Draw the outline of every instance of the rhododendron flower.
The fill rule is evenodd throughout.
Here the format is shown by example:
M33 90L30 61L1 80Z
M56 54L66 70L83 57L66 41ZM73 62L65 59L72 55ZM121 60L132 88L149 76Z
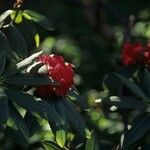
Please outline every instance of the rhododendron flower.
M150 67L150 47L147 47L143 53L143 59L142 59L144 64Z
M132 44L127 42L127 44L126 42L123 46L122 59L122 61L124 65L129 65L134 64L142 59L141 58L143 52L143 48L141 44L139 43Z
M51 77L54 81L57 81L60 85L55 86L51 85L44 85L37 87L37 91L40 97L41 96L50 96L54 94L56 94L58 96L63 96L67 93L69 89L74 83L73 76L74 78L74 72L71 64L67 63L65 63L63 57L61 56L55 55L51 54L53 55L41 55L38 59L41 63L45 64L47 69L47 75Z

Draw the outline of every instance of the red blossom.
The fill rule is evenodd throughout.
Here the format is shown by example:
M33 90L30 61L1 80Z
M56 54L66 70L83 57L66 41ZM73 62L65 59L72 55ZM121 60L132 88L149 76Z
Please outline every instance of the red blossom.
M150 67L150 47L147 47L144 52L143 55L143 59L142 59L144 64Z
M127 42L127 44L126 42L123 46L122 59L122 61L124 65L129 65L134 64L140 61L141 59L142 54L143 52L143 48L141 44L139 43L132 44Z
M38 94L41 96L49 96L53 94L56 94L58 96L64 96L67 92L69 89L74 83L73 76L74 78L74 72L71 64L67 63L65 63L63 58L62 56L54 55L41 55L38 59L41 63L45 64L47 68L47 75L51 77L52 79L56 81L60 84L59 86L55 86L49 85L39 86L37 89Z

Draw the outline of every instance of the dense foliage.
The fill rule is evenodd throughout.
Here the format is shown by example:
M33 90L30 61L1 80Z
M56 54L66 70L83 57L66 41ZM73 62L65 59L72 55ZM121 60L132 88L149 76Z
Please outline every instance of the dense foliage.
M106 1L98 0L87 0L83 1L75 0L35 0L31 1L27 0L18 0L10 1L0 0L0 9L1 13L0 18L0 150L14 150L18 149L45 150L107 150L117 149L128 150L141 149L148 150L150 146L150 137L149 133L150 129L149 99L150 69L150 46L148 40L150 38L149 11L149 1L124 1L110 0Z

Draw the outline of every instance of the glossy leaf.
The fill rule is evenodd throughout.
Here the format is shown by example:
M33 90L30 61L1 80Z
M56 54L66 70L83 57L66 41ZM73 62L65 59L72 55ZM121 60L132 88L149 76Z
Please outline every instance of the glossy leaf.
M48 19L44 16L34 11L29 10L25 10L24 13L29 15L31 17L31 21L32 20L42 26L48 30L52 30L52 28L51 24Z
M67 97L74 103L82 109L87 110L89 109L85 102L83 100L80 96L78 92L74 89L72 89L67 93Z
M79 113L76 109L75 105L72 103L64 99L63 102L65 106L64 108L66 112L68 121L71 125L74 130L83 136L85 136L85 125L80 114Z
M27 56L27 52L28 48L27 44L22 34L21 33L15 26L11 25L7 28L6 33L7 37L12 48L16 53L17 55L23 57Z
M15 107L14 105L10 105L10 114L15 122L18 128L25 138L27 141L29 138L29 131L24 119L22 117L18 111Z
M145 89L150 97L150 73L146 68L144 71L144 85L146 89Z
M150 115L148 114L145 114L141 115L134 120L131 125L131 127L126 134L124 138L123 145L124 148L134 143L144 136L146 133L146 132L150 130Z
M147 105L140 99L132 97L123 97L111 96L108 101L105 99L104 98L103 103L106 103L112 106L115 106L119 108L128 109L146 109Z
M18 69L23 68L31 64L31 62L32 64L34 60L39 57L42 53L42 51L35 53L30 56L22 61L20 62L16 65Z
M148 99L146 95L142 90L143 89L141 89L133 82L125 78L124 77L117 74L115 75L118 76L126 86L127 87L135 94L142 98L146 101L148 100L146 99Z
M5 67L6 59L6 53L5 52L1 52L0 55L0 76L3 72Z
M38 39L38 32L35 25L32 20L28 20L23 17L23 19L22 23L17 26L19 30L20 30L24 37L27 43L29 49L28 50L28 54L32 54L31 51L32 50L34 50L37 46L39 43L37 42L40 42L40 39Z
M66 142L67 133L68 129L68 126L67 115L65 111L65 107L62 101L64 100L61 99L59 100L58 100L54 102L55 104L56 111L58 112L60 116L64 121L64 125L62 125L56 128L56 132L55 134L57 143L62 147L64 147Z
M28 147L28 143L29 144L23 135L20 131L21 130L15 129L11 128L13 127L8 127L8 125L6 131L5 129L5 134L10 137L13 142L23 146L26 147Z
M56 131L56 140L58 144L60 147L64 147L66 140L66 133L64 129L60 129Z
M29 94L18 91L6 90L8 91L6 91L9 98L13 101L17 103L17 104L31 113L37 113L42 117L47 120L56 124L61 124L62 122L59 116L59 115L53 107L52 107L44 100L38 100L34 97Z
M13 13L13 10L8 10L6 11L0 15L0 24L2 22L9 16Z
M9 52L10 50L10 46L7 38L5 34L1 31L0 32L0 51L2 51Z
M49 77L47 76L33 76L29 74L20 74L16 76L14 76L10 78L5 79L5 83L6 82L9 84L24 85L32 86L45 85L59 85Z
M40 128L40 126L38 122L36 117L31 114L31 113L27 111L24 118L25 121L29 131L30 137L34 135Z
M7 121L9 113L9 110L7 97L5 93L5 92L1 86L0 88L0 125L5 125Z

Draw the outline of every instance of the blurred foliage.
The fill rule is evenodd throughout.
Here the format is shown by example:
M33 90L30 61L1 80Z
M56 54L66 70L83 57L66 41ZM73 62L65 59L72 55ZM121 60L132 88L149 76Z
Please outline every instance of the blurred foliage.
M141 1L139 0L134 1L128 0L124 1L124 0L77 0L25 0L24 8L34 10L43 14L49 18L55 30L53 31L47 31L38 26L37 29L40 34L40 39L39 35L35 35L36 32L32 31L33 34L37 42L29 46L29 48L33 49L38 46L39 40L42 41L38 49L43 50L47 53L56 53L64 55L68 61L73 63L76 67L76 74L75 79L77 87L82 94L84 98L89 104L91 111L88 115L88 118L85 114L85 120L89 127L96 130L96 136L98 137L101 149L112 149L117 147L115 146L119 143L121 132L123 130L123 126L120 116L115 112L108 116L102 110L102 105L98 106L93 102L103 94L104 96L108 91L98 92L102 89L101 85L106 74L107 74L118 69L121 65L120 58L121 46L124 41L132 38L137 41L137 39L146 44L150 36L150 0ZM34 136L32 142L36 142L39 140L39 136L45 139L53 137L46 132L46 124L44 121L43 125L44 131ZM12 1L6 0L0 0L0 11L1 13L6 10L12 8ZM26 32L27 28L23 30ZM27 32L31 31L29 28ZM33 41L30 37L26 38L30 39Z

